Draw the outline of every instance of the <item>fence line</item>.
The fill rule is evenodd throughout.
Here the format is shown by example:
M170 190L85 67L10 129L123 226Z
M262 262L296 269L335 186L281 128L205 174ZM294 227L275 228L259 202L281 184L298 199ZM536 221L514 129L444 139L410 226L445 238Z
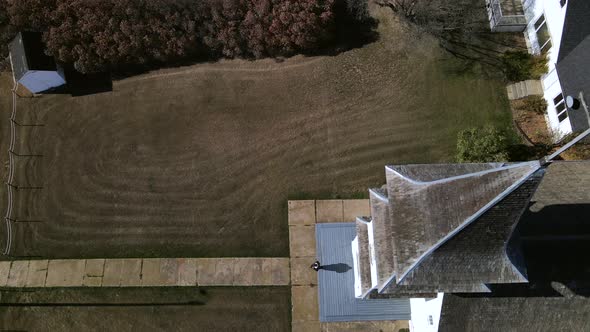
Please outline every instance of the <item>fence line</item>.
M17 97L16 92L18 84L15 80L12 91L12 110L10 120L10 143L8 151L9 159L9 173L6 185L7 186L8 200L7 209L5 217L6 230L7 234L6 246L4 250L4 255L9 255L12 244L12 224L13 194L14 167L14 156L11 152L14 148L16 140L16 130L15 126L16 106Z

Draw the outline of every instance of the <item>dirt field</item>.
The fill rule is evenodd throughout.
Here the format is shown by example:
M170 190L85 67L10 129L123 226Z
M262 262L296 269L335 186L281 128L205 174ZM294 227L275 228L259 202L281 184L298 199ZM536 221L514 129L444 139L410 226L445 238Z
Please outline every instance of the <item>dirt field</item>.
M354 196L384 182L384 166L389 163L407 163L448 161L453 158L457 130L492 122L509 125L510 115L503 82L461 72L457 63L441 51L433 39L416 37L412 30L396 23L385 9L380 18L380 41L334 56L292 58L280 63L271 60L255 61L225 61L163 71L115 82L113 92L74 98L67 95L46 95L40 98L19 100L19 119L24 122L39 122L46 126L21 128L19 149L44 157L20 157L15 176L20 186L43 186L41 190L19 190L15 209L18 219L41 221L15 224L14 255L54 257L245 256L288 256L286 201L288 197L306 197ZM2 103L3 119L8 116L6 105Z
M14 331L191 331L290 331L290 291L288 287L248 288L230 287L232 288L209 288L200 293L201 289L125 289L96 290L96 289L47 290L32 292L3 292L0 307L0 329Z

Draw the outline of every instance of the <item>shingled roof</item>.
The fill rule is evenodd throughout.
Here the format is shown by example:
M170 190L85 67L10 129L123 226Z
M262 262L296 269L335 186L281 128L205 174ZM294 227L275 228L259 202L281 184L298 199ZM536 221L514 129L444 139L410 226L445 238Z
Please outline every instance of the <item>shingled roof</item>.
M534 192L543 177L544 171L538 170L513 191L485 212L473 222L435 250L427 257L413 270L407 276L397 287L405 285L411 285L415 288L419 286L422 292L447 292L456 293L489 292L487 284L504 283L516 283L527 282L526 270L519 261L512 259L506 249L506 243L519 219L527 207ZM395 291L394 286L383 291Z
M571 96L578 99L581 92L587 101L590 97L590 25L588 21L590 17L590 1L586 0L569 0L565 20L558 60L556 66L562 90L564 96ZM586 130L590 125L585 110L581 106L578 110L568 108L567 113L574 132Z
M368 235L361 234L359 237L368 239L371 264L375 266L377 278L373 277L371 283L361 281L364 295L370 292L369 285L383 294L431 293L438 291L463 292L481 292L487 290L486 284L526 281L526 277L511 261L506 252L505 243L535 190L544 172L537 161L512 164L491 163L473 164L404 165L386 167L387 181L386 190L378 189L371 190L372 219L366 220ZM358 276L376 275L364 270ZM360 233L366 228L359 228Z
M522 296L500 297L462 297L450 294L444 294L439 331L443 332L468 331L590 331L590 299L583 297L534 297Z
M561 161L550 163L526 210L521 217L512 237L518 240L517 247L521 248L529 284L491 285L492 292L483 294L444 295L439 331L462 331L466 330L481 331L493 330L528 331L590 331L590 269L590 257L586 254L590 249L590 189L590 161Z

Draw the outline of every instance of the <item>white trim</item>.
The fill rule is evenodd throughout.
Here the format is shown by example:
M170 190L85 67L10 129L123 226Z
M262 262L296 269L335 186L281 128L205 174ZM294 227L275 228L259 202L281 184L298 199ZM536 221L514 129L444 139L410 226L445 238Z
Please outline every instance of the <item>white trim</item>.
M539 46L539 50L542 54L544 52L548 52L553 46L552 39L553 41L553 36L549 27L549 25L547 21L547 17L544 9L543 12L535 19L531 21L533 29L535 33L537 45ZM547 29L549 36L548 40L542 45L539 42L539 38L538 32L541 28L544 24L545 25ZM536 24L542 16L544 22L542 22L537 29L535 26ZM545 46L550 43L551 43L551 47L547 48L549 49L544 50Z
M371 276L371 284L373 290L377 286L378 282L378 263L376 258L376 254L374 236L374 232L373 223L371 222L367 224L367 228L369 247L370 262Z
M362 287L360 267L359 247L358 234L353 240L351 244L352 253L353 261L354 279L354 283L355 297L359 298L362 297Z
M386 169L392 172L396 175L409 182L415 185L425 185L438 184L450 182L457 180L471 177L484 175L505 170L515 168L521 167L526 164L535 163L533 162L527 162L508 165L504 164L502 166L481 171L449 177L436 180L432 181L420 181L412 179L394 170L388 166L386 166Z
M381 194L377 192L373 189L369 189L370 194L372 194L378 199L388 204L389 202L389 201L388 197L384 196Z
M12 57L11 51L9 54L9 59L11 66L11 68L13 79L14 84L16 85L17 83L15 75L14 67Z

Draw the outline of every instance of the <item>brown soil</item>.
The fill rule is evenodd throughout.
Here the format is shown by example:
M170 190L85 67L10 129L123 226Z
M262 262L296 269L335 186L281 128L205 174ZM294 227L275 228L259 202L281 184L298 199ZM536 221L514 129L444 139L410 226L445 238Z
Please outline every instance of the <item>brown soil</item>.
M534 144L552 144L552 138L549 132L545 118L543 114L533 112L524 108L525 103L522 99L511 101L511 106L513 113L513 118L516 123L522 130L530 142Z
M525 103L522 99L511 101L511 106L514 120L524 133L524 137L525 141L529 141L534 145L545 145L550 147L550 150L546 152L548 155L561 147L561 145L554 145L553 139L549 131L544 115L533 112L524 108ZM560 155L560 158L564 160L590 160L590 144L582 142L578 143Z
M18 185L44 188L18 190L14 211L17 219L39 221L15 223L13 256L76 257L288 256L286 201L289 196L327 197L356 195L384 182L384 166L389 163L441 162L453 160L457 131L490 123L509 124L510 118L503 82L462 71L458 62L440 50L435 40L414 34L410 28L391 19L391 13L384 9L380 15L379 41L339 55L308 58L299 56L279 63L272 60L252 61L228 61L163 71L116 82L113 92L79 97L53 95L19 100L19 122L44 123L44 127L19 127L18 153L40 154L44 157L19 157L15 179ZM3 119L8 114L3 103Z
M586 143L584 144L582 143L578 143L572 147L568 150L561 154L562 159L567 160L590 160L590 144Z

